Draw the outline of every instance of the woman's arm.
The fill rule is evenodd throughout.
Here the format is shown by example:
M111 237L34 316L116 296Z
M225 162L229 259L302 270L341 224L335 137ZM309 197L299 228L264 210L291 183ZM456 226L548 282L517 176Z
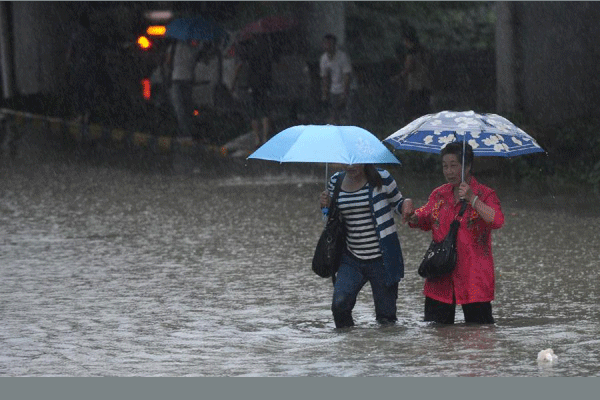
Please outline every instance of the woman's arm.
M336 183L339 178L339 173L335 173L330 179L327 184L327 188L320 194L319 200L319 204L320 208L329 207L332 199Z
M500 207L499 200L494 192L492 190L491 194L486 196L486 199L481 198L473 192L470 186L466 182L462 182L459 188L459 196L469 201L472 207L486 223L491 224L493 229L501 227L504 221L504 217Z
M475 209L485 222L490 223L494 221L495 214L495 210L491 207L485 204L483 200L482 200L477 196L472 196L470 201L474 211Z
M471 204L473 208L487 224L490 224L492 229L500 228L504 222L504 216L501 210L499 200L496 195L493 193L485 199L485 200L476 195L471 196Z
M385 171L386 172L380 172L382 179L385 193L392 208L397 214L401 215L404 222L406 221L406 218L414 212L414 208L412 199L408 198L404 198L400 191L398 189L397 184L389 172Z
M433 206L436 202L433 192L429 196L427 203L415 210L411 213L406 216L406 221L408 222L408 226L412 228L419 228L425 231L428 231L432 229L432 217Z
M330 202L331 198L328 190L326 190L320 193L319 202L320 208L329 207Z
M324 102L325 101L329 98L329 89L330 75L331 74L327 73L321 77L321 98Z

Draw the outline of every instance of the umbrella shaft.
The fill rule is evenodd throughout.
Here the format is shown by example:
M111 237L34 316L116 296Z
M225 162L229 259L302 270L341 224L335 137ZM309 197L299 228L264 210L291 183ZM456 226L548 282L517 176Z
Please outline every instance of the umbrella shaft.
M463 136L463 145L462 158L462 162L461 164L462 168L462 172L461 176L462 178L462 182L464 182L464 176L465 164L464 166L465 158L466 140L466 132Z

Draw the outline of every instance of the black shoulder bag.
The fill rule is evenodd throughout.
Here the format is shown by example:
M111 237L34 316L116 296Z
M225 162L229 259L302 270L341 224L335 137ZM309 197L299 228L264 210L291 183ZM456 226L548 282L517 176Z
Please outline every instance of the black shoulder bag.
M346 235L345 226L338 207L337 206L337 199L344 176L342 172L336 182L327 221L322 233L318 241L312 261L312 270L319 276L323 278L332 277L332 281L335 285L335 275L339 269L341 258L345 245L345 239Z
M424 278L431 279L450 274L455 269L457 256L456 249L456 242L457 234L460 223L458 218L462 217L467 205L466 201L462 200L463 203L457 217L452 222L448 233L444 239L440 242L432 241L424 256L422 261L418 269L418 274Z

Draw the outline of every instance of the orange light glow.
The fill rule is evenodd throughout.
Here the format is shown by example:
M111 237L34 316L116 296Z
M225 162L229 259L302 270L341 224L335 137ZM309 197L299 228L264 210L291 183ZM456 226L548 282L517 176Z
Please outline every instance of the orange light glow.
M150 100L151 94L151 84L149 79L147 78L145 78L141 80L143 97L146 100Z
M151 36L164 36L166 32L166 27L163 25L152 25L154 26L149 26L146 31L147 34Z
M198 116L199 115L199 111L198 110L194 110L193 114L194 116Z
M151 47L152 43L144 36L140 36L137 41L137 43L139 46L141 48L145 50L149 49Z

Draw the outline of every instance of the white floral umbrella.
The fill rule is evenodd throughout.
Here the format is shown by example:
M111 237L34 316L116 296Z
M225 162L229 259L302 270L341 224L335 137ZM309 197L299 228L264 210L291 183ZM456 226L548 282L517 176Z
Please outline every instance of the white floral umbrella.
M439 153L448 143L465 140L472 146L475 156L494 156L509 157L538 152L545 152L537 143L534 138L505 118L496 114L481 114L470 111L457 112L453 111L442 111L437 113L425 115L413 121L388 137L384 141L399 149L414 150L435 153Z
M540 152L545 152L537 143L534 138L505 118L496 114L475 113L474 111L442 111L437 113L425 115L413 121L383 140L397 149L412 150L439 154L448 143L459 141L470 144L475 156L492 156L509 157Z

